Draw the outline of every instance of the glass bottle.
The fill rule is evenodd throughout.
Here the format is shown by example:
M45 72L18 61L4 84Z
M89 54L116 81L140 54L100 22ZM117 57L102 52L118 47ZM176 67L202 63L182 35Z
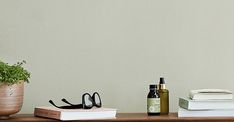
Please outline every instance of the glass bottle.
M157 89L157 85L150 85L149 88L150 90L147 97L147 111L148 115L159 115L160 113L160 97Z
M166 88L164 78L162 77L160 77L159 86L159 92L158 90L160 97L160 106L161 104L160 114L164 115L169 113L169 92Z

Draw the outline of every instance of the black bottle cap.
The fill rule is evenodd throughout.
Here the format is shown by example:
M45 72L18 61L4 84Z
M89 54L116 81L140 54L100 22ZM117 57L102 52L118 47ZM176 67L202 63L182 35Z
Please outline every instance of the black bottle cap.
M162 77L160 77L160 81L159 84L165 84L164 78Z
M157 87L157 85L153 84L151 84L149 88L152 89L156 89Z

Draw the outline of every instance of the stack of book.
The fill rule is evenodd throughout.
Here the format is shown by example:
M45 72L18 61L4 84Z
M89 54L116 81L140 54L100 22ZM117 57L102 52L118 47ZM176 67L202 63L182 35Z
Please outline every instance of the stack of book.
M231 91L222 89L201 89L199 90L191 90L189 94L189 97L183 98L179 98L179 102L178 117L234 117L234 103L233 94Z

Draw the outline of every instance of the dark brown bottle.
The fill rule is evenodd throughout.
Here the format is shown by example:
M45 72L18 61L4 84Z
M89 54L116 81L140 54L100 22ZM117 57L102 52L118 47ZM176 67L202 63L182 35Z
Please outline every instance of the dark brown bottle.
M148 115L159 115L160 113L160 97L157 89L157 85L150 85L149 90L150 88L150 90L147 97L147 111Z

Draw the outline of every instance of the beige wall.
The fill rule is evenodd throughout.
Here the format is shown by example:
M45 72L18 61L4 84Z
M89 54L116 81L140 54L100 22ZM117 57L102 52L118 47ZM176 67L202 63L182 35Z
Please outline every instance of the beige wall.
M49 105L48 100L53 99L58 104L62 105L60 99L64 97L73 102L81 103L81 93L98 91L101 95L103 101L104 107L109 107L118 108L119 112L146 112L146 98L148 91L148 84L157 83L160 76L165 76L167 87L170 91L170 111L177 112L178 104L178 97L185 97L190 89L207 88L224 88L234 91L233 83L234 75L234 1L230 0L121 0L0 0L0 56L2 60L11 63L23 60L27 61L26 67L30 70L32 75L30 84L26 84L25 91L24 104L21 113L32 113L35 106Z

